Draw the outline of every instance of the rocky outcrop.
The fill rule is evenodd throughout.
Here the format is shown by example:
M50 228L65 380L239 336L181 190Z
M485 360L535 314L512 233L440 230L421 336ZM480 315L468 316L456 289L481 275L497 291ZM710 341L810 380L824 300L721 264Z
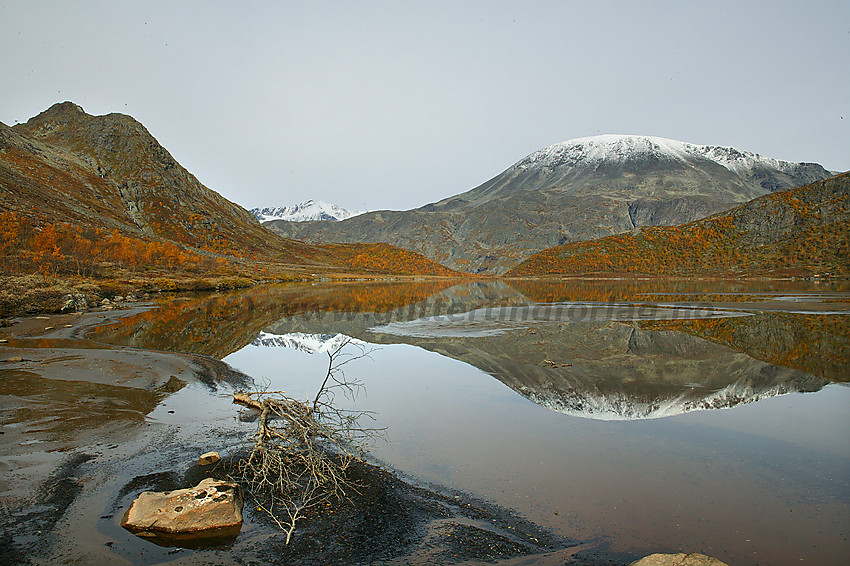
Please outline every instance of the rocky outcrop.
M132 504L125 514L121 522L121 526L139 536L147 538L164 545L171 545L201 540L222 538L235 536L241 529L243 519L242 515L243 497L241 489L237 484L208 478L199 483L196 487L168 492L143 492Z
M702 554L696 553L690 554L678 553L676 554L654 554L643 558L631 564L631 566L728 566L726 563L714 558Z

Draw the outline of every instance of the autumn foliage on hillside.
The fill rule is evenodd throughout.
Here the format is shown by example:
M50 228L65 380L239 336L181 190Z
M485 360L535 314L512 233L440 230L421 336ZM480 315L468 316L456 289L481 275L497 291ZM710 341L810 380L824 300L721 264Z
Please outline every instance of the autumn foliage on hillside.
M328 259L338 264L357 272L374 272L403 275L457 276L461 274L431 260L420 254L413 252L384 243L362 244L331 244L322 246L328 253Z
M720 276L759 274L801 274L824 273L843 276L850 274L850 177L846 174L805 187L767 195L730 211L676 227L648 227L591 241L569 243L539 252L510 271L507 276L562 276L596 274L675 276L707 275Z
M226 260L207 256L165 240L143 240L122 234L117 230L107 231L89 226L74 225L61 222L36 225L23 215L9 211L0 213L0 270L5 273L29 273L36 272L46 275L63 275L96 276L101 273L105 265L123 268L131 272L156 269L222 273L231 271Z

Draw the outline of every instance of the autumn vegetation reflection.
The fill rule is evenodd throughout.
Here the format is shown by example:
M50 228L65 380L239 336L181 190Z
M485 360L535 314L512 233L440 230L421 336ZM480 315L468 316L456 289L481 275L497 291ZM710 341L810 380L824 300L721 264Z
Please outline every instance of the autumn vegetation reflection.
M199 353L220 359L252 342L263 328L283 317L315 312L386 312L422 301L456 283L448 280L412 283L330 283L319 285L294 284L256 287L245 291L182 297L160 303L159 308L149 310L92 330L87 337L96 341L144 348Z

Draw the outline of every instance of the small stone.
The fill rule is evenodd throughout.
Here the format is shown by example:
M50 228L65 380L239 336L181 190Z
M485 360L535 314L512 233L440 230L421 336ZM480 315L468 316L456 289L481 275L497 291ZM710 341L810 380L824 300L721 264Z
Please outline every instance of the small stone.
M198 461L198 465L203 466L214 464L220 461L220 456L217 452L213 451L204 454L199 457Z
M100 304L105 306L111 304L111 302L108 298L104 298L101 302Z
M43 330L46 331L51 330L55 327L51 326L45 326Z
M23 358L19 356L12 356L14 357L7 358L7 360L5 361L12 363L18 363L23 361Z
M698 553L689 554L681 553L675 554L654 554L643 558L631 564L631 566L728 566L727 564L717 559Z

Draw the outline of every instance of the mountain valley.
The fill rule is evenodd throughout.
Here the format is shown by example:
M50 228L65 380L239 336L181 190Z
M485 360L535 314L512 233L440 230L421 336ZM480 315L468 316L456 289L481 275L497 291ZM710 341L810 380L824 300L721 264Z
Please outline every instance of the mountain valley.
M475 189L410 211L349 211L321 201L307 201L295 206L246 210L206 187L176 161L139 122L124 114L88 115L77 105L66 101L13 128L0 123L0 228L3 234L1 266L8 275L39 274L67 282L76 277L113 282L91 299L130 290L205 289L252 285L259 281L337 277L462 276L560 277L593 274L640 276L803 276L848 274L848 175L834 176L818 164L785 162L728 147L702 146L655 137L606 135L567 141L535 152ZM54 291L46 303L9 297L27 293L28 280L11 282L2 311L41 310L69 293L86 293L78 286Z

